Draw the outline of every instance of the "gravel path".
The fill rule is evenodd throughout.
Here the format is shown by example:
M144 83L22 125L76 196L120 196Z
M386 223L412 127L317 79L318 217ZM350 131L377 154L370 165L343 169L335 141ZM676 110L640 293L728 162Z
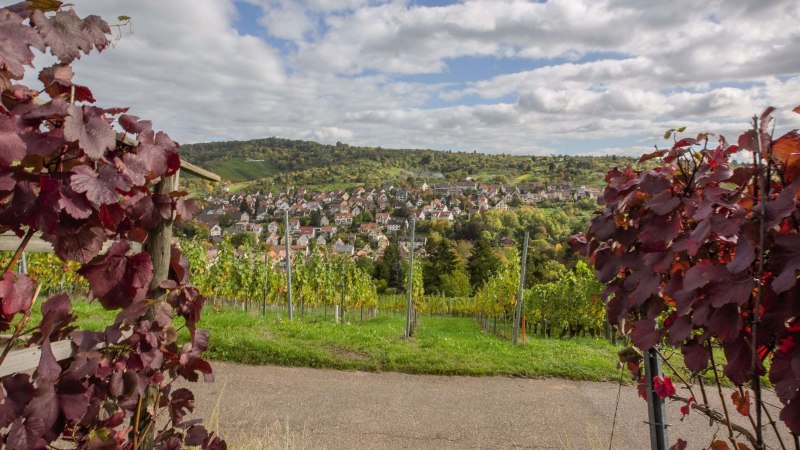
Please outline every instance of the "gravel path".
M398 373L372 373L266 366L257 367L215 363L216 383L190 385L197 397L196 417L202 417L211 429L216 429L236 448L382 448L432 448L459 449L482 448L608 449L618 388L614 383L579 382L554 379L526 379L503 377L471 377L421 376ZM649 445L646 402L638 398L633 387L625 386L622 391L613 443L614 449L648 449ZM707 447L714 435L727 436L727 430L712 426L695 411L682 423L679 419L679 405L668 405L671 444L680 436L689 442L690 449Z

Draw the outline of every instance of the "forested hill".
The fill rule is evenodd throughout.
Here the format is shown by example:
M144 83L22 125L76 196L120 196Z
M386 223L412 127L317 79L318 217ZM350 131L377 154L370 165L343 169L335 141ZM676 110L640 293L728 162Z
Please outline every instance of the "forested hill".
M554 182L567 181L594 186L601 185L604 174L613 166L623 166L635 161L629 158L615 156L597 157L571 156L521 156L413 149L386 149L379 147L356 147L345 144L325 145L310 141L292 140L273 137L247 141L230 141L182 145L182 156L189 161L216 172L225 179L233 181L263 180L268 183L310 186L331 184L352 185L357 184L380 185L387 182L402 183L416 181L440 182L463 180L469 177L481 182L494 182L514 184L525 182Z

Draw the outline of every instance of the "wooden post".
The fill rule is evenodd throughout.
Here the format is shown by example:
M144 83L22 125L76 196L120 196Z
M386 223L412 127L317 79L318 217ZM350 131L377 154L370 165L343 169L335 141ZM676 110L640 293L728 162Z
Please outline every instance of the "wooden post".
M407 300L406 317L405 337L409 338L412 332L411 327L411 322L412 318L411 314L412 306L413 280L413 265L414 257L415 231L416 219L415 216L412 220L410 251L408 282Z
M514 318L513 329L513 344L516 346L518 342L519 331L520 327L520 321L522 317L523 305L523 299L525 280L529 234L527 230L524 236L524 242L522 252L522 260L520 276L520 281L517 306Z
M171 242L173 234L173 217L168 220L163 220L160 224L149 231L148 238L144 249L150 254L153 265L153 277L150 284L150 297L156 301L166 293L159 285L168 278L171 255ZM148 429L146 434L141 437L140 449L149 450L154 447L155 431L156 426L150 426L153 419L147 412L153 409L158 390L157 386L149 385L145 392L145 396L142 400L142 416L139 421L139 430L133 430L137 434ZM172 192L177 190L179 178L179 172L171 176L164 176L155 187L154 194L168 195ZM155 306L151 305L148 312L148 316L155 317Z
M289 228L289 223L288 208L285 212L285 241L286 259L287 281L288 316L288 320L292 321L293 317L292 292L292 269L291 262Z
M173 218L162 221L159 225L149 231L148 240L145 246L146 251L150 254L153 264L153 277L150 285L151 297L156 300L164 294L164 290L159 287L162 282L168 278L171 255L171 242L173 234ZM170 192L176 191L178 186L179 176L179 172L172 176L164 176L154 189L154 194L161 194L169 196Z

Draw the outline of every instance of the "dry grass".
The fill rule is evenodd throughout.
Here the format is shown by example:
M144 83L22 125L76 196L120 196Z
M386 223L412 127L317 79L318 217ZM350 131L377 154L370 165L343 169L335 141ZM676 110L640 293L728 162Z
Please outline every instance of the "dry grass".
M300 427L299 431L286 419L269 421L260 416L254 416L250 405L240 405L239 410L223 412L220 406L228 384L227 379L216 399L214 406L206 423L209 430L224 438L229 449L236 450L293 450L307 448L303 444L306 440L306 431L305 426ZM220 417L224 414L230 416L225 418L224 423L238 423L243 425L220 429Z

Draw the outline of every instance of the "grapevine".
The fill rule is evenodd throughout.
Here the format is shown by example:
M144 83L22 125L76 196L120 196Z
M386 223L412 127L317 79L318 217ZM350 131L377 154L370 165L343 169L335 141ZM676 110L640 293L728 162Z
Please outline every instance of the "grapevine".
M727 361L721 372L735 385L752 389L756 416L761 415L759 377L767 373L783 406L779 417L794 434L800 434L800 350L800 285L796 276L800 263L800 213L797 202L800 185L800 136L795 129L775 139L769 132L773 111L771 107L753 121L753 127L732 144L722 136L703 133L693 138L676 136L684 130L670 130L665 137L674 137L673 146L642 156L640 163L648 162L656 167L614 169L606 175L607 186L600 200L605 209L593 220L586 234L572 238L573 247L588 255L604 288L609 320L630 335L640 349L649 349L666 340L669 345L679 347L687 368L694 372L706 371L713 362L710 348L720 345ZM764 444L758 416L751 444L759 448ZM735 449L738 445L731 430L728 437Z
M208 381L213 379L211 366L201 357L209 342L208 332L196 328L205 299L188 283L189 266L177 248L165 253L171 266L166 281L154 280L154 265L149 251L133 251L134 243L150 244L149 232L171 222L189 220L198 208L179 191L171 191L166 181L180 168L179 146L164 133L153 131L151 123L127 114L127 108L98 108L89 87L74 84L70 63L93 50L102 51L109 45L110 26L98 16L80 17L57 0L18 3L0 10L0 211L0 232L13 232L22 238L16 252L7 259L0 283L0 331L13 331L0 358L1 365L13 345L41 346L41 358L34 374L20 373L2 378L0 413L0 440L9 448L44 448L59 437L83 448L179 447L185 445L224 448L226 444L194 421L186 420L194 405L194 395L186 388L174 389L172 382L178 376L195 382L201 375ZM74 330L70 296L57 292L39 303L38 294L84 283L90 295L106 309L120 311L114 323L101 332ZM40 71L41 91L19 84L33 60L33 49L52 54L59 62ZM29 274L13 272L28 244L37 235L52 244L56 256L29 257ZM50 343L70 336L77 349L70 358L57 362ZM27 323L35 303L41 304L42 321L27 329ZM178 345L176 325L187 327L190 342ZM113 242L105 254L99 254L107 239Z

